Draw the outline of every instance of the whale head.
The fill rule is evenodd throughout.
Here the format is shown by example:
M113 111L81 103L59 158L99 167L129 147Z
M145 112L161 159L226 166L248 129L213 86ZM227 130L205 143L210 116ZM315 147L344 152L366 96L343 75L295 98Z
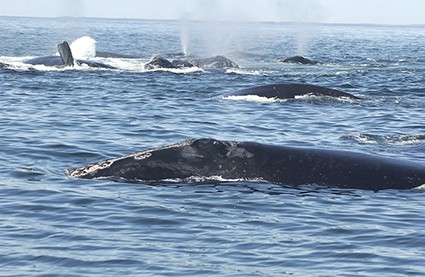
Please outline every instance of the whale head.
M241 172L248 172L245 168L254 155L236 142L210 139L190 139L179 143L160 148L152 149L134 153L123 157L107 160L68 170L66 172L69 176L88 179L99 178L121 178L128 181L143 182L159 181L177 179L182 179L192 177L199 177L220 176L224 178L241 178Z

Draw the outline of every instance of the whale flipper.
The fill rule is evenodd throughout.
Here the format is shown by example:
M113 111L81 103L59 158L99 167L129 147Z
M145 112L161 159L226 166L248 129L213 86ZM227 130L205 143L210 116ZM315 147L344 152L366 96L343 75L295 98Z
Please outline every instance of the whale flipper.
M69 42L64 41L63 43L58 44L58 50L61 58L65 66L74 66L74 57L73 57L71 49L68 43Z

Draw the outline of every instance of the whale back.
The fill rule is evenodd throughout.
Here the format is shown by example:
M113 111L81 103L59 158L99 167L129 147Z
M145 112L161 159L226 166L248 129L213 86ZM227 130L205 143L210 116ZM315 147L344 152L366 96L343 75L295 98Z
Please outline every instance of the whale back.
M300 56L295 56L291 57L283 59L279 59L280 62L287 63L295 63L307 65L307 64L312 65L318 64L318 62L316 61L311 60L307 58Z
M193 178L203 180L213 179L217 176L224 180L261 180L278 184L295 186L304 185L316 185L341 188L378 190L385 189L408 189L420 186L425 184L425 169L423 165L386 157L347 151L325 149L303 148L262 144L251 142L223 141L212 139L192 139L159 148L146 150L121 157L98 162L81 167L70 169L66 171L69 176L88 179L99 178L107 178L123 180L134 182L166 182L184 180Z
M289 99L304 95L316 95L332 97L344 97L352 99L362 99L358 97L348 93L333 89L309 84L287 83L280 84L275 84L259 86L241 90L232 95L254 95L262 97L284 99Z

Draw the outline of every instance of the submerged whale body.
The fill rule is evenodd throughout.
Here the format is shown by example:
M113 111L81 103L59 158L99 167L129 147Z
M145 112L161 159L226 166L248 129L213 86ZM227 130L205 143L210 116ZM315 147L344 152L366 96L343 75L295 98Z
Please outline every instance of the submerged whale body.
M45 56L41 57L38 57L24 61L25 64L37 65L54 66L63 66L65 65L62 60L60 56Z
M58 49L60 56L54 56L56 55L50 56L38 57L28 60L24 61L25 64L37 65L54 66L74 66L74 62L79 65L84 64L90 66L88 67L101 68L112 69L116 69L115 67L99 62L95 61L78 59L74 59L73 55L68 42L64 41L63 43L58 44Z
M335 97L344 97L357 100L361 98L348 93L337 90L310 84L286 83L281 84L275 84L259 86L241 90L236 92L232 95L240 96L241 95L253 95L262 97L282 99L289 99L297 97L295 96L310 95L324 96Z
M225 180L261 180L279 184L295 186L313 184L332 187L375 190L390 189L409 189L425 184L425 167L414 163L366 154L344 151L278 146L247 142L225 141L210 139L193 139L160 148L146 150L118 158L103 161L65 171L69 176L88 179L104 178L117 179L133 182L169 182L174 179L178 180L199 177L204 180L210 178L219 177Z
M318 62L301 56L294 56L292 57L291 57L283 59L279 59L279 62L288 63L295 63L309 65L307 64L311 65L318 64Z

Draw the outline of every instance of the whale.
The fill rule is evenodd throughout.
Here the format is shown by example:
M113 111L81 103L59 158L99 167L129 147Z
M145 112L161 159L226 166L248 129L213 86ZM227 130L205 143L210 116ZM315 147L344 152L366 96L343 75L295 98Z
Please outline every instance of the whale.
M294 98L297 96L309 95L320 96L324 96L340 98L347 98L355 100L359 100L362 98L348 93L333 89L325 87L310 84L292 83L281 83L279 84L273 84L258 86L240 90L235 92L230 95L235 96L246 96L250 95L264 97L268 98L285 99L289 99Z
M168 69L173 68L179 68L167 59L160 56L154 56L149 62L144 65L144 69L147 70L157 69L168 68Z
M239 68L239 65L228 58L224 56L220 55L215 56L206 58L193 59L189 60L189 63L194 64L192 65L198 67L203 68Z
M304 57L302 56L292 56L294 57L285 58L281 58L277 61L284 63L294 63L308 65L313 65L318 64L318 62Z
M70 177L87 179L109 179L119 181L142 183L158 183L187 180L219 180L223 183L227 180L250 181L262 181L289 186L313 185L347 189L363 189L377 191L387 189L411 189L425 184L425 165L398 159L364 153L339 150L297 147L263 144L251 142L225 141L207 138L190 139L163 147L144 150L121 157L109 159L79 167L69 169L64 172Z
M59 56L55 55L48 56L38 57L24 61L25 64L37 65L54 66L64 67L65 66L73 67L75 64L80 65L84 64L90 67L99 68L112 69L116 69L115 67L99 62L90 60L74 59L71 49L68 42L64 41L63 43L58 44L58 48Z
M238 64L223 56L217 56L206 58L202 58L186 60L180 59L170 61L162 56L154 56L149 62L144 65L144 68L147 70L165 68L186 68L195 67L212 69L223 68L239 68Z

